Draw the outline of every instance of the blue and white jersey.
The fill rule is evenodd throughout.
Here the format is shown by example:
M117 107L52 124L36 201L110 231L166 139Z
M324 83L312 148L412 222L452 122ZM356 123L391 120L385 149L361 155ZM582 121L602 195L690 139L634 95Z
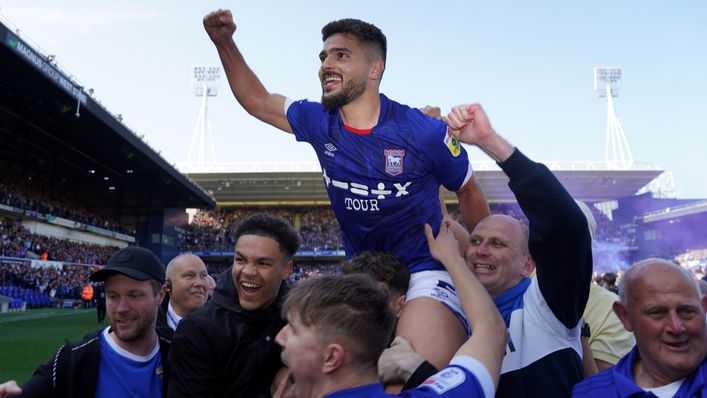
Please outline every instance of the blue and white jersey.
M572 397L583 398L621 398L625 397L644 398L656 398L655 394L645 390L635 383L633 371L635 365L640 356L637 347L635 347L614 366L590 377L575 385L572 392ZM673 396L675 398L707 397L707 359L703 361L688 377L683 380L680 386Z
M163 371L159 343L155 344L153 351L148 356L141 356L130 353L119 346L109 334L109 326L100 335L101 352L99 364L98 377L96 381L96 387L95 398L114 398L132 397L141 398L160 397L162 393L162 381Z
M380 384L372 384L340 391L325 396L324 398L358 398L362 397L373 398L390 398L394 397L415 398L490 398L494 397L494 385L489 372L478 360L468 356L456 356L448 366L429 378L415 389L404 391L397 395L386 394Z
M424 224L429 223L436 235L439 229L442 217L438 193L441 184L451 191L457 191L471 178L472 170L466 152L441 121L428 117L417 110L392 101L380 94L381 106L378 124L371 131L360 131L345 127L338 110L327 111L319 103L302 100L291 103L287 109L287 118L298 141L306 141L314 147L322 169L324 182L335 214L340 226L347 258L365 250L392 252L414 272L426 270L444 270L443 266L431 257L423 230Z
M581 358L582 352L580 338L581 321L573 328L567 328L555 315L542 293L537 278L524 280L515 287L494 299L508 326L508 337L505 354L502 365L497 397L545 397L566 396L574 384L582 378L583 372ZM502 303L505 293L510 300L514 297L513 302ZM523 293L519 298L515 293ZM557 284L562 281L552 281Z

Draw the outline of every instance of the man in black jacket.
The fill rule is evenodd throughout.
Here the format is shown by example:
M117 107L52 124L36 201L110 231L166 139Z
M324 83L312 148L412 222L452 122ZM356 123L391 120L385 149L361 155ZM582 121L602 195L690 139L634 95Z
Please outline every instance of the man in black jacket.
M159 306L166 292L164 285L165 271L163 263L149 250L136 247L127 247L113 255L106 266L91 276L92 281L105 281L107 311L111 326L88 335L82 341L64 344L46 364L40 365L28 382L20 389L13 380L0 385L0 397L12 396L35 397L81 397L109 396L145 396L160 397L166 395L167 356L169 349L169 341L159 336L156 331L156 318Z
M493 299L508 328L508 339L496 398L565 397L570 395L573 385L582 380L581 318L588 298L592 269L591 240L586 218L574 200L547 167L528 158L494 131L481 105L473 104L454 107L446 119L451 129L459 131L459 140L477 146L498 163L509 179L509 185L529 223L529 228L514 218L503 215L493 215L481 220L470 233L465 252L467 264ZM401 359L408 350L408 345L391 349L383 354L381 367L390 376L408 377L406 387L418 385L436 371L427 363L415 368L422 360ZM537 273L535 278L529 278L534 268ZM397 361L385 361L386 356Z
M292 258L299 245L299 235L285 219L265 214L255 214L243 220L234 231L235 253L233 265L218 278L218 284L211 300L181 321L174 335L170 361L172 371L168 393L168 397L235 397L250 398L269 397L271 383L277 370L282 366L280 359L280 349L273 339L286 322L281 318L281 305L287 289L284 282L292 269Z

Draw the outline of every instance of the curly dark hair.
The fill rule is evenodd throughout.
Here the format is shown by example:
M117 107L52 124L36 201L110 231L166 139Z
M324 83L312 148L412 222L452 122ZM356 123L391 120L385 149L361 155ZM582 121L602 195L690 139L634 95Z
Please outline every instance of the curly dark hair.
M379 28L372 24L356 19L348 18L330 22L322 28L322 40L325 41L331 36L335 34L348 34L355 37L362 44L374 50L381 58L385 63L387 54L387 40L385 36Z
M348 274L361 273L370 275L377 281L386 284L391 291L401 295L406 294L409 285L410 275L408 268L392 253L364 251L353 257L341 265L340 270L341 274Z
M256 213L242 220L233 231L233 241L237 242L241 235L253 235L271 238L278 242L280 249L290 257L294 255L299 247L300 243L300 238L298 233L288 221L281 217L265 213Z

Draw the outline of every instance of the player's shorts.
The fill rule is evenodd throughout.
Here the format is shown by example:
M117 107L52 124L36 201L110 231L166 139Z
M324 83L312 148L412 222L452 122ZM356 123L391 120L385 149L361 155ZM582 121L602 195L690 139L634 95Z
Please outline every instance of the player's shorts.
M458 318L467 334L471 333L468 321L463 312L460 300L457 294L455 287L449 274L445 271L429 271L422 271L411 274L410 282L406 297L406 301L410 301L416 298L425 297L432 298L440 302L444 305Z

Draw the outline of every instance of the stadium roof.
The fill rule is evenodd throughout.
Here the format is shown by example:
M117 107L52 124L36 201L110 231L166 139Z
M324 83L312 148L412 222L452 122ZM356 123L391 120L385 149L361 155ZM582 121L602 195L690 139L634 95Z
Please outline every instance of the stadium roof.
M321 171L316 163L274 163L244 164L212 165L211 169L227 169L229 172L189 173L189 177L213 195L219 205L261 205L328 204L329 200L325 190ZM555 174L572 195L578 199L591 202L611 200L634 195L663 172L655 166L637 163L627 170L621 170L609 167L603 162L544 162ZM504 173L492 162L473 162L476 177L490 202L507 202L516 200L507 185L508 180ZM446 193L445 198L451 203L456 203L456 196L452 193Z
M176 169L124 125L120 121L120 117L112 114L98 102L82 87L54 64L53 57L40 54L0 22L0 69L3 74L0 87L0 167L17 172L54 190L71 196L97 213L114 216L138 213L139 209L156 208L212 207L216 203L208 194Z

